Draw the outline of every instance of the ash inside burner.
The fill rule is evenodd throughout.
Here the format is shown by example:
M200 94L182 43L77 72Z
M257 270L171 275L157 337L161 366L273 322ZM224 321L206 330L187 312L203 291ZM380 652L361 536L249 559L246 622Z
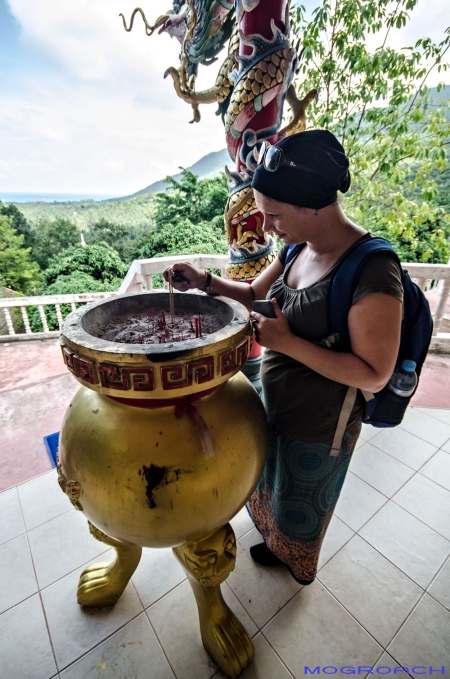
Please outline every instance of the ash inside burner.
M102 339L121 343L144 344L155 344L184 341L210 334L224 326L214 314L196 314L181 311L172 316L169 312L162 310L153 310L148 312L115 319L106 324L98 331L97 336Z

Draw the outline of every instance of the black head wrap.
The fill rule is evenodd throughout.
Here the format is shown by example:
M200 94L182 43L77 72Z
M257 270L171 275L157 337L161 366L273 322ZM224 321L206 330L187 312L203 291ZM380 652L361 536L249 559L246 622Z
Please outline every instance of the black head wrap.
M350 182L349 161L342 146L333 134L325 130L308 130L285 138L277 142L276 146L282 150L285 156L297 164L303 165L305 169L300 169L282 165L274 172L267 171L262 164L257 167L252 182L252 187L261 193L272 199L298 206L315 209L319 209L336 202L338 190L344 193L350 188Z

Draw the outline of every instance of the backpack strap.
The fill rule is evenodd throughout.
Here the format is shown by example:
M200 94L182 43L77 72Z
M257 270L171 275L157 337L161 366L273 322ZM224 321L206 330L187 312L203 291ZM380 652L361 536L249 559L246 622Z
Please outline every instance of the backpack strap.
M349 387L347 391L339 417L334 437L329 455L335 457L339 456L340 450L344 436L346 427L356 400L358 390L354 387Z
M350 338L347 321L349 312L352 305L352 299L362 268L371 255L377 252L389 252L398 258L391 244L387 240L378 237L362 242L352 249L337 268L331 281L327 301L327 318L329 331L338 335L338 350L348 350L350 346ZM338 456L349 419L359 391L353 387L349 387L343 402L329 456ZM373 393L362 391L365 400L370 402L374 397Z
M289 262L295 257L301 248L303 244L294 244L289 246L287 251L285 260L284 264L285 268Z
M347 319L352 303L353 296L359 277L364 265L371 255L378 252L389 252L399 261L394 249L388 241L379 237L364 241L353 247L337 268L330 283L330 287L327 297L327 319L329 331L338 335L338 342L331 348L343 351L348 351L350 346L350 338Z

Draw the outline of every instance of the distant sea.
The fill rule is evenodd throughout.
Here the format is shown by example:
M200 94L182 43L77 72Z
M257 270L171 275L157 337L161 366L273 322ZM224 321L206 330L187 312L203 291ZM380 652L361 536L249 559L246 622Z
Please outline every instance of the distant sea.
M56 202L69 202L90 200L97 201L105 200L113 198L117 196L102 194L77 194L61 193L57 194L37 193L15 193L1 192L0 190L0 201L4 203L16 203L39 202L45 202L49 203Z

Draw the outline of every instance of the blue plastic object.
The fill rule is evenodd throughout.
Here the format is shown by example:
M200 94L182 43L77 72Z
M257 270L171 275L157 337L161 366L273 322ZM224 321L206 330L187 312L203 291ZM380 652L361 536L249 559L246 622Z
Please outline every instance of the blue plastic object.
M52 463L53 467L56 468L57 464L56 460L58 451L59 441L59 432L57 432L44 437L44 442L48 453Z

